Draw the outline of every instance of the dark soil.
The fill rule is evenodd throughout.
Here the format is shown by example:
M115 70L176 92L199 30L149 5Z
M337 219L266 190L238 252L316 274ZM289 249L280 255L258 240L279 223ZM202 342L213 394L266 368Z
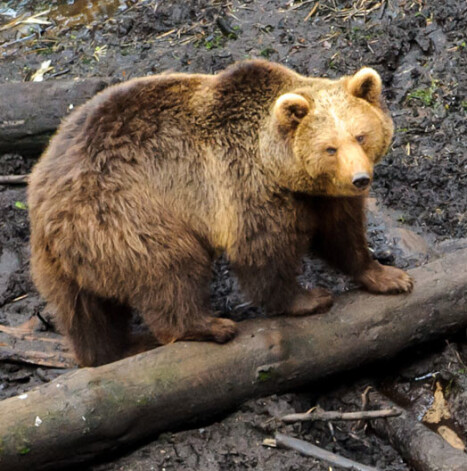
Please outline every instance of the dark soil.
M286 0L236 1L181 0L171 1L14 1L0 2L0 81L22 81L31 79L44 61L51 61L43 80L92 76L109 76L121 80L168 70L215 73L238 59L260 56L287 65L303 74L334 77L353 72L363 65L375 67L383 77L387 100L397 127L391 152L377 168L369 215L369 243L378 260L405 268L414 266L456 245L467 232L467 155L466 151L467 67L465 33L467 29L467 4L462 0L404 1L351 1L323 0L313 12L316 2ZM167 434L134 452L110 463L93 466L94 470L240 470L254 468L264 470L329 470L328 466L290 452L262 447L262 440L280 428L274 418L283 413L306 410L317 403L328 409L352 410L361 408L360 395L368 381L346 376L321 384L314 384L308 391L247 402L240 410L204 428ZM28 276L28 222L24 187L0 186L0 324L19 325L44 308ZM403 356L383 375L371 376L390 393L401 389L429 402L435 386L434 377L439 378L447 391L454 419L451 426L466 441L467 420L465 412L467 392L465 340L462 336L428 356L426 351L410 354L418 361L409 365ZM286 432L320 444L342 455L387 470L409 470L389 444L374 436L368 429L352 430L353 424L335 423L333 430L325 424L287 426ZM217 310L238 320L262 313L244 303L224 259L216 262L212 299ZM60 371L0 362L0 399L18 394L57 375ZM327 286L337 293L354 288L345 277L314 260L306 260L302 282ZM0 156L0 174L27 174L33 162L17 155ZM36 14L51 9L37 18L45 21L1 28L22 14ZM413 408L427 406L421 399Z

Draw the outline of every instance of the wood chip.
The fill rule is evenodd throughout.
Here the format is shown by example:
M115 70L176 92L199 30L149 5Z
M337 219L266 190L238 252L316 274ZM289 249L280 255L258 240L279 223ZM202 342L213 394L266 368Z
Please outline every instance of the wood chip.
M453 430L446 426L440 426L437 430L438 433L453 447L460 450L465 451L465 445L461 438L456 434Z

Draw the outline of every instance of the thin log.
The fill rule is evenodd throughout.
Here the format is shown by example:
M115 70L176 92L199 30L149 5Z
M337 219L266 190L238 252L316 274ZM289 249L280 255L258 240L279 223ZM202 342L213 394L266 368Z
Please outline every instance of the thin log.
M39 155L48 143L49 139L60 123L61 119L69 113L72 109L81 104L115 81L108 78L89 78L84 80L66 81L25 82L0 84L0 153L14 152L24 155Z
M284 435L280 433L276 433L275 438L275 443L277 447L280 447L294 450L303 455L320 459L332 465L339 466L345 469L348 469L356 471L378 471L378 469L374 467L365 465L328 451L315 445L305 441Z
M17 327L0 325L0 361L9 361L55 368L62 368L67 369L77 367L73 357L68 351L67 344L64 338L60 335L53 332L41 332L37 330L41 322L37 316L35 316Z
M10 347L2 347L0 349L0 361L7 361L51 368L68 369L76 367L76 364L72 355L68 353L56 352L48 352L29 350L20 350Z
M347 421L364 420L381 418L397 416L401 414L401 410L397 408L387 408L389 409L349 412L329 411L318 409L308 413L297 413L285 415L280 419L285 423L290 423L310 421L336 421L334 420Z
M65 469L70 464L81 463L100 455L170 430L189 427L216 414L230 410L250 398L288 391L326 376L376 360L391 357L409 346L467 327L467 249L463 248L410 272L416 281L412 295L379 296L357 291L340 296L330 313L304 317L280 317L240 322L238 337L224 345L205 342L179 342L96 368L85 368L62 376L27 393L27 397L13 397L0 402L0 469L21 470Z
M15 185L27 184L28 175L0 175L0 184L4 185L8 185L17 184Z
M389 418L372 422L371 426L378 434L389 440L407 462L417 471L467 471L467 455L462 451L453 447L439 435L417 420L413 414L404 410L399 417ZM371 396L371 402L383 407L394 406L393 402L377 391L372 391Z

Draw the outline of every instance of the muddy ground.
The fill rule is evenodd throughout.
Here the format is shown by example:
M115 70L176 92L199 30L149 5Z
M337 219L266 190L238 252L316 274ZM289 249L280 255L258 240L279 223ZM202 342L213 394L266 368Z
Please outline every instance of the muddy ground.
M369 240L376 257L385 263L411 268L465 243L467 194L466 112L467 70L466 50L467 6L464 0L335 1L207 1L33 1L0 1L0 81L30 81L45 61L51 61L42 78L47 81L92 76L110 76L120 80L168 70L214 73L239 59L261 57L285 64L304 74L334 77L353 72L363 65L375 67L383 77L386 97L397 127L391 152L377 168L369 209ZM437 380L443 386L453 418L447 424L466 442L467 348L464 332L454 339L446 339L422 349L408 351L389 364L327 380L281 397L274 396L246 403L241 409L197 429L165 434L139 449L112 461L91 466L95 470L241 470L254 468L264 470L329 470L328 466L295 453L262 447L262 439L272 436L278 422L270 419L287 412L304 411L317 404L326 409L352 410L361 408L361 393L371 381L396 398L413 398L403 404L412 408L420 419L431 404ZM0 192L0 325L19 325L44 308L31 283L28 270L28 221L24 187L2 186ZM307 439L347 457L387 470L410 470L390 444L376 437L369 428L353 430L353 424L335 423L333 430L325 424L286 427L286 432ZM225 315L240 319L261 314L256 309L243 305L227 263L221 259L214 268L213 305ZM0 361L0 398L13 396L58 375L62 371ZM304 262L303 283L318 283L339 292L355 288L346 278L312 259ZM26 174L34 161L15 154L0 156L0 174Z

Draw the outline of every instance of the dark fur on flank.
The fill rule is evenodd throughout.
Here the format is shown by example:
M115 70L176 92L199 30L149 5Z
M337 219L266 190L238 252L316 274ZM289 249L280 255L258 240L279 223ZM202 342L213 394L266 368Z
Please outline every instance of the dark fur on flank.
M235 322L211 316L209 301L209 286L213 257L225 251L249 299L273 313L300 315L327 310L333 301L324 289L304 290L295 281L302 257L311 245L322 257L348 273L372 292L410 292L413 281L399 269L381 266L368 255L363 203L367 192L352 185L352 174L363 169L371 176L374 164L387 151L392 135L392 123L381 103L381 84L378 74L369 68L335 81L301 76L284 67L264 61L247 61L233 66L218 75L169 74L136 79L105 90L67 117L31 175L28 196L31 222L32 276L42 296L55 308L59 327L70 339L80 365L98 365L114 361L134 351L129 331L130 310L138 309L157 341L163 344L181 339L227 341L236 334Z

